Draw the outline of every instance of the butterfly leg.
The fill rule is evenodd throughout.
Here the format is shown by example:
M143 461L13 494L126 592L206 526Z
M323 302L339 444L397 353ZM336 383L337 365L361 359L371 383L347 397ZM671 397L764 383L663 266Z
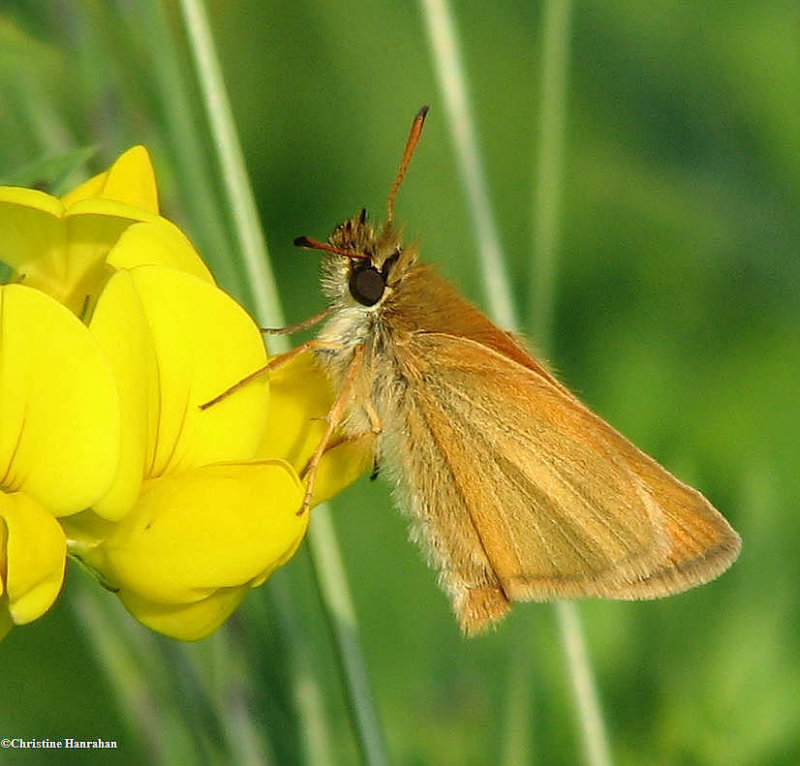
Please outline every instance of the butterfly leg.
M338 395L326 417L327 427L318 446L310 459L304 472L306 484L306 490L301 508L297 512L297 516L301 515L309 508L313 494L316 477L320 462L327 449L332 445L333 434L343 421L346 408L353 396L354 383L362 365L364 347L362 343L354 348L353 355ZM321 347L329 346L331 344L325 344Z
M367 400L362 405L370 422L372 433L376 435L376 436L382 433L383 427L380 417L371 402Z
M261 334L278 335L293 334L312 327L316 325L334 313L333 307L328 307L327 309L299 323L281 328L260 328Z
M340 350L344 347L339 344L316 340L312 340L299 345L287 352L270 358L266 365L249 374L215 397L199 406L201 410L207 409L223 400L247 384L280 367L302 353L312 350L325 349Z

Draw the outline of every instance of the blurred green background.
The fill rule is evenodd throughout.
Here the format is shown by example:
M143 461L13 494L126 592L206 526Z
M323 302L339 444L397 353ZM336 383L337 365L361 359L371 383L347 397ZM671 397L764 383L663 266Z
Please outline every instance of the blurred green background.
M796 2L587 2L573 6L561 232L550 359L564 381L623 433L713 500L743 536L742 558L721 580L686 594L655 603L589 602L581 610L614 760L621 764L795 764L800 762L800 449L800 10ZM403 1L273 2L210 3L214 31L289 322L321 310L317 257L290 246L298 234L325 238L333 226L365 205L380 218L411 118L423 102L432 107L420 147L398 199L396 213L424 254L477 303L485 305L474 236L419 5ZM362 480L333 501L333 512L358 616L369 671L391 758L401 764L499 764L521 736L531 764L571 764L582 758L569 681L552 606L523 604L489 637L468 641L461 639L445 598L413 545L385 483ZM97 150L82 172L101 170L130 144L145 143L154 155L165 213L186 228L226 288L246 298L237 281L230 232L213 222L219 174L197 101L175 101L170 78L192 78L177 10L171 3L7 0L0 7L0 178L17 184L27 163L92 145ZM182 737L234 737L198 711L198 692L180 676L187 651L214 669L218 638L187 648L146 636L130 620L131 641L150 641L175 672L170 678L142 676L156 701L121 697L85 629L80 573L71 571L65 595L46 618L13 632L0 647L0 736L117 738L116 763L153 762ZM541 6L524 0L499 3L453 2L492 200L521 317L533 313L531 250L541 50ZM299 762L305 736L291 698L296 653L304 652L322 689L332 764L358 760L337 668L306 552L302 551L266 588L256 591L226 630L238 648L234 665L247 681L247 705L264 727L275 763ZM200 124L196 154L212 182L210 195L183 145ZM53 752L2 753L2 763L54 763ZM162 704L196 726L180 734ZM293 628L274 616L276 601L295 616ZM196 762L225 762L223 750L197 754Z

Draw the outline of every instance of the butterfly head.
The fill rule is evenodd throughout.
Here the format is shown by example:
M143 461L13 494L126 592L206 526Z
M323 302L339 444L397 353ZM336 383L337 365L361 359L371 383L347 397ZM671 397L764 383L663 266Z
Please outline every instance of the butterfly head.
M295 239L295 245L325 252L323 287L326 293L337 302L352 303L369 309L380 306L399 285L404 275L417 259L416 247L402 247L401 232L394 227L394 201L420 136L428 108L424 105L415 117L396 178L387 199L387 218L381 229L377 232L368 220L366 210L362 209L357 215L336 227L326 243L304 237Z

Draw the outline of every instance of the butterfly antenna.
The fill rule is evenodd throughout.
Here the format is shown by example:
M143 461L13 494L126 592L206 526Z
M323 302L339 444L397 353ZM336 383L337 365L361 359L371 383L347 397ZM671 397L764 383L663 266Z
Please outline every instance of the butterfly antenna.
M398 190L404 178L412 156L418 143L429 107L426 105L421 108L414 119L396 178L388 196L387 203L387 208L386 231L390 228L393 222L394 216L394 201Z
M312 249L337 254L348 258L367 259L369 256L364 253L353 252L342 248L339 248L328 243L323 242L304 236L296 238L293 242L295 246L308 249Z

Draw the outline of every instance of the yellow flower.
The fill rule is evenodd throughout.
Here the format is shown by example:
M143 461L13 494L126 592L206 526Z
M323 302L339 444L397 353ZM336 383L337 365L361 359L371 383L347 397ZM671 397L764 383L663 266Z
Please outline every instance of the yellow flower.
M65 567L66 545L63 530L52 515L34 499L22 492L10 493L2 492L0 496L0 611L0 639L16 624L25 624L43 615L55 601L61 589Z
M157 630L185 639L198 638L217 627L250 589L290 556L303 538L309 515L297 516L302 494L295 472L283 460L251 461L263 433L268 411L268 378L262 378L204 412L199 405L267 362L262 337L244 311L219 289L182 232L159 216L154 175L145 149L135 147L106 171L59 200L48 199L49 211L63 207L58 224L48 218L44 226L61 227L61 248L32 247L12 263L27 281L58 296L84 317L110 362L119 393L123 438L118 469L107 491L89 509L64 522L72 551L98 570L136 617ZM88 258L69 237L76 230L71 218L93 227L96 246ZM20 190L6 190L6 197L18 203ZM245 534L234 540L226 531L231 527ZM37 216L46 207L38 196ZM194 569L176 562L197 561ZM217 473L225 466L224 481Z
M95 569L137 620L168 635L187 640L203 637L220 625L248 593L293 555L307 530L310 512L300 513L304 489L299 478L322 436L333 395L322 372L306 354L269 376L263 375L208 409L199 406L267 363L262 335L241 307L222 291L182 231L159 215L155 177L146 149L135 146L106 170L60 199L32 190L0 187L0 259L11 265L20 284L4 287L8 306L25 301L8 327L28 327L28 355L48 358L37 366L7 341L5 313L0 360L0 467L8 464L0 501L0 629L35 618L50 606L62 584L65 548ZM369 463L370 443L332 444L321 463L312 505L334 494L356 478ZM51 312L76 336L67 342L36 314ZM46 355L60 348L60 368Z
M199 406L242 377L266 364L266 353L260 334L247 314L225 292L186 273L159 266L142 266L115 273L100 297L89 327L110 360L120 394L124 438L119 469L109 492L92 506L95 512L110 520L119 520L133 507L144 480L223 460L252 458L263 431L268 411L268 380L265 376L215 406L203 411Z
M266 424L269 399L266 375L206 411L199 406L267 361L260 334L244 311L222 291L188 274L158 266L141 266L115 274L99 298L90 326L110 358L120 391L125 439L119 471L108 493L87 512L65 524L73 551L102 574L136 618L160 632L187 640L202 637L224 621L252 586L259 584L294 553L306 530L309 515L296 516L303 497L296 474L284 460L252 461Z
M304 494L298 478L282 460L209 465L147 482L134 512L127 515L90 560L119 589L123 603L144 623L170 635L187 640L199 638L219 626L252 587L258 585L294 554L305 532L310 514L296 515Z
M135 147L120 157L108 171L93 178L60 199L40 191L14 187L0 187L0 259L13 268L18 281L47 293L81 317L90 313L102 288L115 269L146 263L173 266L213 282L207 269L186 238L175 225L158 215L157 193L152 165L144 147ZM137 247L137 238L142 226L159 230L149 239L161 238L151 251Z
M0 504L0 636L13 624L27 623L47 611L59 593L63 577L66 550L65 537L56 519L81 511L107 491L117 467L120 439L119 404L111 370L98 344L77 318L49 296L23 285L0 286Z

